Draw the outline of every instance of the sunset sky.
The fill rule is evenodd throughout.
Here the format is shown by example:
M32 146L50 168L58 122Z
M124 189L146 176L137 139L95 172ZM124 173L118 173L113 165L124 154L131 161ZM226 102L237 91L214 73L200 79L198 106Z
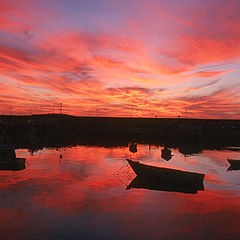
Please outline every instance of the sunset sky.
M74 0L0 0L0 114L20 114L58 113L62 102L62 113L78 116L99 116L142 117L169 117L220 118L240 118L240 0Z

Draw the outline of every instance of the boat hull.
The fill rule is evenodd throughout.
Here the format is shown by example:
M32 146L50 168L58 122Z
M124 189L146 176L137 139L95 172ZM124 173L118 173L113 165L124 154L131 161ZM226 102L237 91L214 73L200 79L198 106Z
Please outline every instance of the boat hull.
M240 168L240 160L231 159L227 159L229 163L233 166L239 166Z

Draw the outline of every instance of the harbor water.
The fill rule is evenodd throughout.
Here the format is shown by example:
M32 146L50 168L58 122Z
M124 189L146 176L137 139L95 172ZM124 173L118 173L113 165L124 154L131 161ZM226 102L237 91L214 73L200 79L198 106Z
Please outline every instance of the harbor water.
M84 146L76 146L60 148L45 148L35 151L31 151L27 149L16 149L17 158L26 158L25 169L17 171L0 170L0 239L5 240L68 239L181 239L239 239L240 207L240 170L232 170L226 158L240 159L240 152L226 149L218 150L205 150L192 154L183 153L178 149L170 148L172 156L167 161L160 156L163 146L143 145L137 145L136 151L129 151L129 146L110 147ZM204 181L204 189L200 190L193 194L165 188L161 190L151 190L147 188L127 188L136 175L127 163L126 158L150 165L201 173L205 174Z

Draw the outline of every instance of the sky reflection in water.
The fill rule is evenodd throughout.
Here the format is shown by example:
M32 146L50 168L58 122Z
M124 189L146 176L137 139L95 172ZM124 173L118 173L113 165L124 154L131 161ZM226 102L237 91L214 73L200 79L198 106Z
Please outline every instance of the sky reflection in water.
M13 172L9 171L0 171L0 239L131 239L237 239L239 233L240 211L240 171L227 171L228 167L227 157L231 158L240 159L240 153L228 151L214 151L206 150L198 154L187 156L183 155L176 149L171 149L173 156L169 162L161 158L161 147L144 145L138 145L137 153L131 153L127 147L109 148L79 146L70 148L54 149L45 149L35 152L33 156L26 150L17 150L17 157L27 157L25 170ZM153 165L198 172L206 174L204 182L205 190L194 194L186 194L182 193L141 189L135 189L125 190L135 175L126 162L125 158L129 158Z

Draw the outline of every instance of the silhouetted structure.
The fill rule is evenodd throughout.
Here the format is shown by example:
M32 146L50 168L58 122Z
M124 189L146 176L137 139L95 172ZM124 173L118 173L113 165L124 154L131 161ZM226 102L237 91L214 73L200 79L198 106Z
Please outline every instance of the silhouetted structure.
M161 148L161 158L166 159L164 160L169 161L172 157L174 155L171 154L171 150L166 147L165 146L162 150Z
M188 142L184 143L181 143L179 147L179 152L185 155L189 155L196 154L200 153L203 149L203 146L197 144L197 145L193 143L189 143Z
M25 169L25 163L26 159L24 158L16 158L16 156L14 148L8 145L4 144L2 145L0 145L0 170L7 170L16 171Z
M145 189L161 191L175 192L186 193L195 194L200 190L204 191L204 186L202 181L201 183L203 184L199 184L195 185L194 184L190 182L187 185L184 181L183 183L178 181L176 182L172 182L171 179L166 178L162 181L150 181L147 179L142 178L138 176L136 176L127 187L127 190L133 188L141 189Z
M137 151L137 144L133 142L131 143L130 143L129 147L129 151L133 153L136 153Z

